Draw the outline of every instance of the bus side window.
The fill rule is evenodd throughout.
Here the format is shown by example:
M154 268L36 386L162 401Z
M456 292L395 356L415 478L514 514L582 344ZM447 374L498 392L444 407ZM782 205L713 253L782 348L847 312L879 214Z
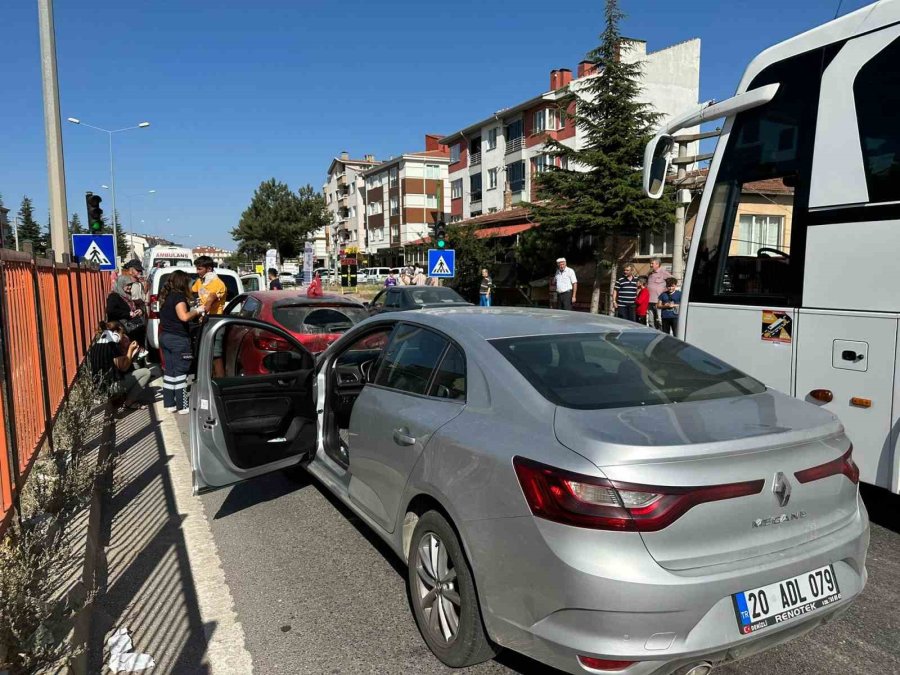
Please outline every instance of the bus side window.
M900 201L900 126L897 119L897 112L900 108L900 37L862 67L857 76L853 88L870 203Z
M764 106L739 114L731 127L727 143L714 183L698 247L690 291L692 301L738 304L799 305L802 289L802 276L809 169L811 165L822 63L822 50L814 50L772 65L755 78L749 89L775 82L781 84L775 98Z

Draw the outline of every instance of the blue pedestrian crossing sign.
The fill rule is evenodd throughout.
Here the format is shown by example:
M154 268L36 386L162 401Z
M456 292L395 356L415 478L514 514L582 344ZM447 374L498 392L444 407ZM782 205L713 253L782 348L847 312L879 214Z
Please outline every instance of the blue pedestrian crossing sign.
M81 262L96 264L104 271L111 271L117 269L114 250L114 238L112 234L73 234L72 238L73 242L73 255Z
M451 249L428 249L428 276L438 278L453 278L455 275L455 250Z

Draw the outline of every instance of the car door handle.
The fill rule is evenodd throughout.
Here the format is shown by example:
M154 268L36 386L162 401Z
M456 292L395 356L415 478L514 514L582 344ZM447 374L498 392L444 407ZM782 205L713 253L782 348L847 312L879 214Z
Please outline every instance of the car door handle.
M416 440L414 437L408 435L408 429L404 428L399 428L394 430L393 435L394 440L398 445L411 446L415 444Z

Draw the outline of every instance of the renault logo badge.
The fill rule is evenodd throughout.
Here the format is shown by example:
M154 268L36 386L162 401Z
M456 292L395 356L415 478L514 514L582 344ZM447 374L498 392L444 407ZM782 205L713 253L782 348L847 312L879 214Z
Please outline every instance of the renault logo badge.
M782 472L777 472L774 478L772 491L780 507L784 507L789 503L791 492L791 484Z

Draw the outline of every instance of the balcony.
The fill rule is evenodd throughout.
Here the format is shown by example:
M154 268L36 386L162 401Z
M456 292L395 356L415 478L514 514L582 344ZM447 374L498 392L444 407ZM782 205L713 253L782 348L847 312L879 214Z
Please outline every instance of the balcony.
M482 154L479 150L479 152L470 154L470 161L468 165L473 166L481 164L482 158Z
M338 186L348 186L349 184L348 178L346 173L342 173L337 176L337 182Z
M505 153L508 154L521 150L522 150L524 143L524 136L518 136L507 141Z

